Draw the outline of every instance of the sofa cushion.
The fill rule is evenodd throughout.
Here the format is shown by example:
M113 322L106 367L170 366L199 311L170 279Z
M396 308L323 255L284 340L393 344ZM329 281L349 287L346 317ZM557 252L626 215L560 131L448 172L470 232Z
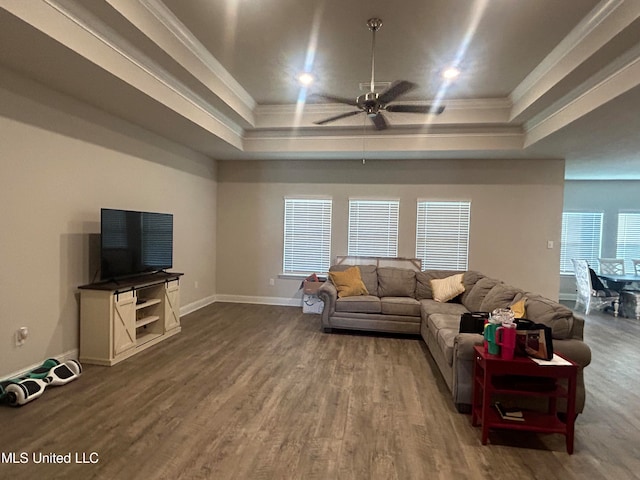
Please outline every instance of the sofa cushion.
M431 284L433 295L433 299L440 302L448 302L464 292L465 288L462 282L464 274L460 273L443 279L432 279Z
M359 267L354 266L341 272L334 271L329 273L332 282L337 288L339 298L351 296L368 295L369 293L361 278Z
M370 295L379 296L378 289L377 267L374 265L360 265L361 277Z
M460 302L465 304L466 299L473 288L477 282L481 279L485 277L482 273L475 271L470 270L465 272L464 271L463 284L465 288L465 292L460 296Z
M381 313L385 314L394 315L413 316L420 317L420 302L412 298L404 296L399 297L380 297L381 309Z
M355 296L339 298L336 302L336 306L335 308L336 312L363 313L381 313L381 304L380 300L377 296L367 295Z
M422 317L424 320L433 314L442 314L453 315L457 317L459 326L460 315L468 311L462 304L447 302L448 303L437 302L432 299L425 299L420 301Z
M416 293L415 298L419 300L426 299L433 299L433 293L431 283L431 279L442 279L457 274L464 273L456 270L427 270L420 272L416 272Z
M498 280L487 277L480 278L472 288L468 295L462 297L462 304L471 312L483 311L481 309L482 302L488 293L496 284L501 282Z
M378 296L383 297L410 297L415 298L416 282L416 272L409 269L386 267L380 267L377 269L378 281Z
M444 314L434 314L429 316L428 323L428 327L431 333L436 340L440 349L443 353L449 365L453 365L453 350L456 336L458 335L460 318L458 315Z
M453 355L455 340L459 333L458 328L453 329L447 328L443 328L438 331L437 340L438 345L441 350L442 351L447 362L450 366L453 365Z
M430 315L427 322L429 329L435 336L439 330L444 329L455 329L457 332L459 329L459 325L460 319L459 315L452 314L446 313L436 313L431 315Z
M548 326L552 329L552 336L556 339L567 339L572 338L573 322L573 314L570 309L558 303L537 294L527 293L526 295L527 299L525 304L527 319L537 323L541 323Z
M361 278L370 295L378 296L378 286L377 269L376 265L359 265L358 267L360 270ZM334 265L330 267L330 272L337 271L341 272L347 269L352 267L352 265L341 264L339 265Z
M512 304L517 299L522 296L522 290L503 283L498 283L489 291L483 300L480 307L480 311L491 312L498 308L505 308Z

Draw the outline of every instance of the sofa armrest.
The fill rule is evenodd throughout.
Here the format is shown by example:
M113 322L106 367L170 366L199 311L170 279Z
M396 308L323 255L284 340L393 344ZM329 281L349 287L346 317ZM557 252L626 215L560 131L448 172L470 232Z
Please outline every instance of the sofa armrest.
M334 284L330 281L326 281L318 290L317 293L318 297L324 302L324 306L321 317L322 321L322 328L331 328L329 319L335 312L337 297L337 290Z
M484 338L481 334L469 333L460 333L455 337L454 344L454 364L456 359L467 360L473 360L475 356L474 346L483 344Z
M473 372L475 361L475 355L474 346L483 344L484 339L482 335L469 333L458 333L455 338L454 344L451 387L454 403L459 407L463 404L470 405L472 402Z
M589 346L581 340L573 339L559 340L553 339L553 351L571 360L583 368L589 365L591 361L591 351Z
M573 316L573 323L572 334L571 338L579 340L583 340L585 319L584 317L574 313Z

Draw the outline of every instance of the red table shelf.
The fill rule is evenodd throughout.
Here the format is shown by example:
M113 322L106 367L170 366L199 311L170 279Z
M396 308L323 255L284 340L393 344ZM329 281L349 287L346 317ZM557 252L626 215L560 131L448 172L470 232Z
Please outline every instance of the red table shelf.
M494 428L528 431L543 433L560 433L565 435L567 452L573 454L575 410L576 380L578 366L568 359L569 365L539 365L528 357L516 357L512 360L505 360L496 355L487 354L482 346L474 346L475 354L472 411L472 425L482 427L482 445L487 443L489 429ZM548 399L548 412L524 411L524 421L504 420L493 406L492 399L495 394L506 394L523 397L540 397ZM556 385L551 388L536 390L525 389L520 385L510 386L509 382L499 381L515 376L519 378L542 379L553 379ZM567 403L566 421L561 421L557 414L557 398L565 398ZM567 379L566 388L558 383L557 379Z

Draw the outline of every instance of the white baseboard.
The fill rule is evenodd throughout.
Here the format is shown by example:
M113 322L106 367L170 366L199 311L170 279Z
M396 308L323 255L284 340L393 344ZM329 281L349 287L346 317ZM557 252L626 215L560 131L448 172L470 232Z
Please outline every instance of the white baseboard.
M10 373L1 377L4 379L12 379L20 377L24 375L41 366L44 362L46 360L50 358L54 358L61 363L65 362L72 359L77 361L79 354L79 349L76 348L54 357L48 357L44 359L40 362L29 366L25 368L20 371Z
M205 307L216 302L242 303L266 305L285 306L302 307L302 298L270 297L253 296L231 295L217 295L215 296L209 296L191 303L180 308L180 315L181 317Z
M302 298L266 297L243 296L235 295L218 295L216 296L210 296L180 307L180 317L198 310L218 301L221 302L258 304L269 305L302 307ZM24 375L41 366L45 359L42 362L30 365L18 371L11 372L0 377L0 379L8 379L17 378ZM79 347L68 351L48 358L54 358L62 363L71 359L77 360L79 356Z
M302 298L270 297L247 296L237 295L216 295L216 302L243 303L267 305L286 306L302 307Z
M215 296L209 296L186 305L180 307L180 315L181 317L213 303L217 300Z
M559 298L560 300L571 301L575 301L577 297L577 294L567 293L561 293L559 294Z

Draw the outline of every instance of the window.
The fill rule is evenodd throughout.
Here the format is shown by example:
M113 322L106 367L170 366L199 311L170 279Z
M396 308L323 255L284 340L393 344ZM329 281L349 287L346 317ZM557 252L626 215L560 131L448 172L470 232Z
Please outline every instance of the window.
M399 200L349 200L348 252L349 256L397 257L398 243L398 232Z
M284 219L284 238L283 273L297 274L324 273L328 271L330 263L332 199L285 198Z
M562 223L560 263L560 274L574 274L572 259L583 259L587 260L591 268L598 269L598 260L601 255L602 222L603 214L595 212L563 212Z
M616 257L625 259L625 271L630 272L634 272L634 267L630 259L640 259L640 213L618 213L618 224Z
M468 270L468 264L470 209L470 201L417 201L416 247L416 258L422 259L422 269L459 270Z

